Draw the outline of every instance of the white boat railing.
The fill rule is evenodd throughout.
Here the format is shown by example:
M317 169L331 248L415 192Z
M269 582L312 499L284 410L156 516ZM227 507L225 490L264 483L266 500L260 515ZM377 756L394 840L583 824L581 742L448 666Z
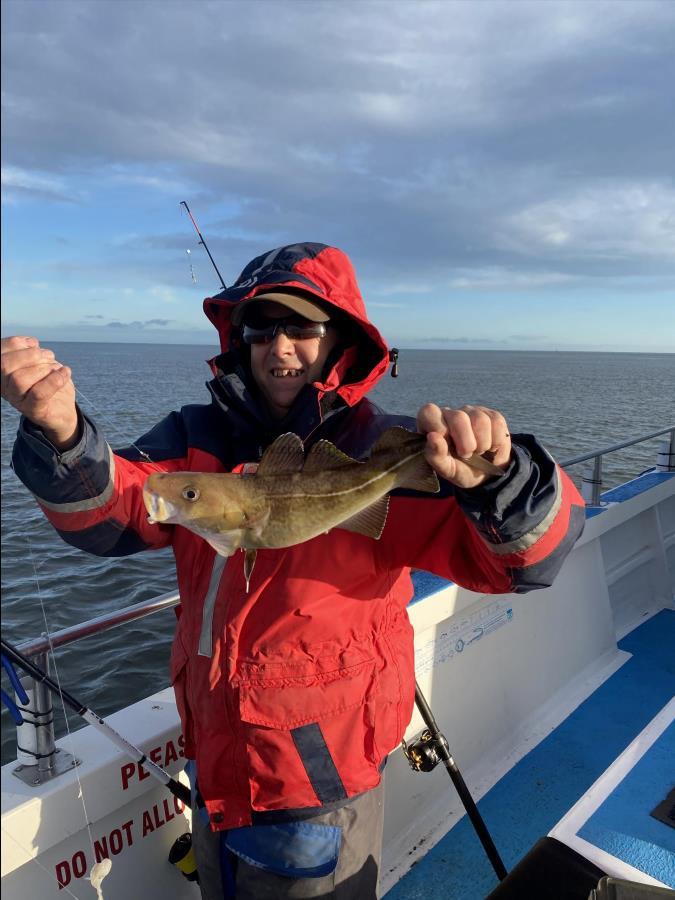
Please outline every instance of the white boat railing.
M22 712L24 724L17 727L17 760L20 764L12 771L27 784L39 785L72 768L73 761L62 753L60 758L55 745L52 698L48 689L29 675L20 675L21 681L29 697L29 704L22 704L18 696L16 701ZM178 605L181 598L176 590L60 630L50 635L31 639L18 645L19 651L31 659L48 674L50 648L62 647ZM603 455L667 434L670 438L660 444L656 469L662 472L675 471L675 425L632 439L562 461L560 465L565 468L590 460L594 461L591 472L583 476L582 491L587 506L598 506L601 501Z
M561 467L566 468L590 460L594 461L591 469L582 476L581 493L587 506L599 506L601 502L602 484L602 466L603 456L608 454L665 434L669 434L669 440L662 442L658 453L656 469L660 471L675 471L675 425L666 428L597 450L576 456L561 462Z
M173 591L140 602L133 605L104 614L79 624L62 629L47 636L43 636L29 640L17 645L17 649L25 656L34 657L51 649L68 645L76 642L81 639L103 632L175 606L181 601L178 591Z

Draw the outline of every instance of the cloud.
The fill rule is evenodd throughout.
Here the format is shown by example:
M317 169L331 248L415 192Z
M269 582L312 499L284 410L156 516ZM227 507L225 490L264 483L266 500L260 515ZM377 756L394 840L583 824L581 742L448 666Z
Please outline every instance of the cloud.
M177 293L175 289L163 284L161 285L153 285L148 290L148 294L164 303L175 303L177 300Z
M401 303L396 303L382 302L374 300L369 299L368 303L368 307L374 309L392 309L401 310L407 308L405 304Z
M487 267L483 269L461 271L448 282L448 288L455 290L487 290L491 291L500 290L510 291L533 290L568 284L573 280L573 276L568 273L564 273L552 271L515 271L510 269L497 267Z
M97 198L106 212L125 191L128 204L164 209L166 221L174 221L173 201L188 198L225 280L231 282L251 257L284 243L312 239L343 247L352 257L365 293L384 312L409 295L431 300L450 292L595 290L599 283L626 292L674 284L675 163L671 84L675 83L675 5L667 0L588 0L445 2L287 2L118 3L105 0L25 0L3 4L3 149L6 195L14 205L29 198L51 202ZM157 216L150 229L133 217L134 236L125 227L86 265L78 257L53 261L51 271L65 279L114 277L138 288L135 295L173 304L183 295L171 286L191 283L184 252L194 235L180 225L160 227ZM201 280L218 284L212 272Z
M75 197L67 192L63 180L37 171L29 171L13 166L2 167L1 174L1 181L4 200L11 202L25 196L42 200L69 203L77 202Z
M670 262L675 258L675 187L663 182L647 183L632 183L588 186L531 206L509 217L504 227L503 244L528 255L534 246L549 256L574 256L581 259L608 260L622 260L638 256Z
M117 329L140 329L156 327L165 327L171 324L174 320L166 319L151 319L143 321L128 321L130 322L115 321L107 322L105 325L106 328Z
M506 339L492 339L488 337L477 337L455 336L450 337L436 336L430 336L432 337L414 338L415 343L420 344L448 344L471 345L493 345L497 347L508 345L509 341Z
M551 337L549 335L541 333L542 334L517 334L509 335L508 340L510 341L523 342L527 342L531 341L536 342L551 342Z

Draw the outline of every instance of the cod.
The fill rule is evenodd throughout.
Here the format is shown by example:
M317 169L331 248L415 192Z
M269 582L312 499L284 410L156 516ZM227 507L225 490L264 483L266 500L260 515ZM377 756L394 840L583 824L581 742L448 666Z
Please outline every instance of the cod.
M154 473L145 482L143 496L150 523L181 525L202 537L221 555L228 557L240 549L245 550L244 564L247 592L257 550L263 548L284 548L304 542L338 527L375 539L381 536L387 519L389 493L397 487L433 493L440 490L437 476L424 457L426 436L395 426L382 433L365 462L352 459L327 440L319 440L305 456L303 441L294 433L282 434L265 451L253 475L190 472ZM490 475L501 475L503 471L475 453L466 463Z

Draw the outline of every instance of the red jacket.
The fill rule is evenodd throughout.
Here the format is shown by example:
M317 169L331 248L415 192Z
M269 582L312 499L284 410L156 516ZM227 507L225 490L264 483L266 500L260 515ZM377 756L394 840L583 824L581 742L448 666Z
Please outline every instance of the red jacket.
M98 555L118 555L171 545L174 550L181 603L170 668L189 756L196 756L200 790L216 830L250 824L255 812L331 805L378 785L384 759L398 744L411 717L414 697L413 635L405 607L413 596L410 567L428 570L478 592L523 591L550 584L584 524L584 505L571 482L530 435L514 435L514 459L504 476L472 491L458 491L445 482L439 495L394 492L383 536L377 541L339 529L288 549L259 551L250 590L246 592L241 552L224 560L203 540L181 527L149 525L140 491L149 472L178 470L230 471L241 463L257 460L276 434L293 430L309 443L326 437L355 457L363 457L383 430L396 422L414 428L414 420L386 415L364 397L388 367L388 352L382 337L368 320L349 259L341 251L317 243L285 247L250 262L233 287L205 301L205 312L219 330L223 353L212 361L211 405L186 407L168 417L132 448L112 454L93 422L82 416L83 436L77 447L59 456L38 428L22 421L14 453L14 469L39 500L48 518L68 542ZM283 424L270 420L258 400L229 319L233 303L279 285L300 287L347 313L359 326L358 352L349 351L336 360L324 383L306 388Z

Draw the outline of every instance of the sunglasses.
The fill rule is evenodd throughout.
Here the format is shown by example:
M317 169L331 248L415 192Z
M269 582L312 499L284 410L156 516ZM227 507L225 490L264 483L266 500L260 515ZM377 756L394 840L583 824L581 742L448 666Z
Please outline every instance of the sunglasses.
M298 315L293 315L288 317L278 318L269 318L262 316L257 316L244 322L242 333L242 339L247 344L271 343L278 333L283 332L291 341L323 338L326 334L326 324L313 322Z

